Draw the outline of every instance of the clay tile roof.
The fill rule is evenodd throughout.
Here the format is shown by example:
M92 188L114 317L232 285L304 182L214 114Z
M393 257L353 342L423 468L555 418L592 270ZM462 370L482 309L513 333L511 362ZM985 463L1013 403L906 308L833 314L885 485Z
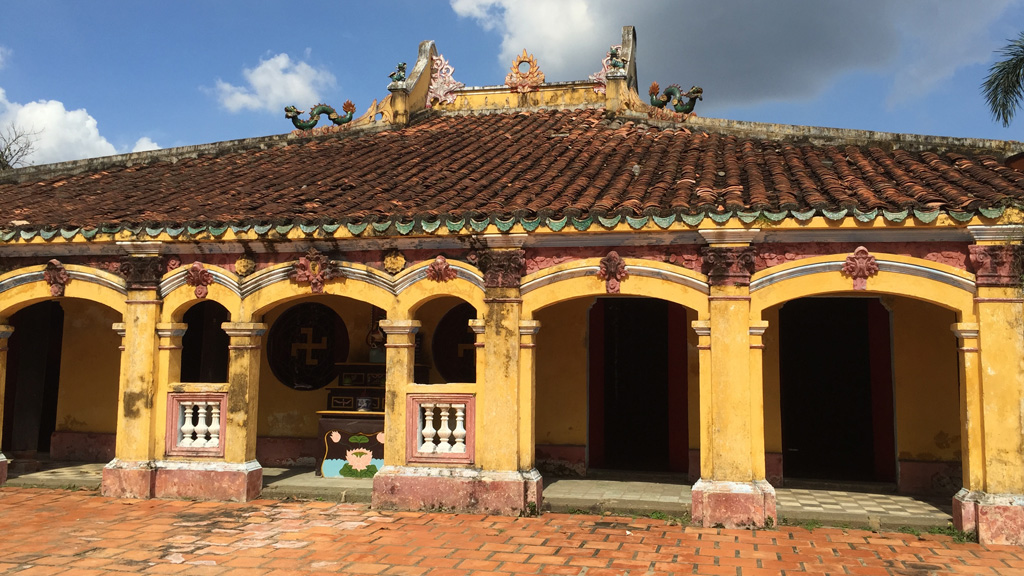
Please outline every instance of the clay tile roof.
M132 164L111 162L97 169L38 167L0 174L0 215L36 227L186 223L407 221L444 215L452 217L517 216L693 214L700 212L847 210L897 212L909 209L967 212L1020 202L1024 197L1024 176L990 155L952 152L899 150L890 145L814 144L791 138L756 137L647 125L641 121L608 120L603 109L457 115L431 114L406 128L310 138L271 137L261 145L211 147L209 151L175 157L172 151L132 156Z

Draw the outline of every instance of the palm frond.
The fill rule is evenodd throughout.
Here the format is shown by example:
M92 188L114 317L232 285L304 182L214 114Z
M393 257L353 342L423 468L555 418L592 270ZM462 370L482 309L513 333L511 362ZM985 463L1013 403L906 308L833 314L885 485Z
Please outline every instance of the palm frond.
M1024 31L1020 36L1001 50L1000 55L1005 58L997 62L990 67L988 76L982 85L982 90L994 118L1002 123L1004 127L1009 125L1024 96Z

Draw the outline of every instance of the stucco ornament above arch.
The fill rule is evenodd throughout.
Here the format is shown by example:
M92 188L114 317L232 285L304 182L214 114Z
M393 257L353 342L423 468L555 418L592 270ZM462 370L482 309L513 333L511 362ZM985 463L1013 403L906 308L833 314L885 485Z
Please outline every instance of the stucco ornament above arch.
M771 267L755 273L751 278L751 318L759 319L764 309L798 298L831 294L856 292L860 295L879 294L897 295L930 302L958 312L966 323L973 315L973 299L976 291L975 274L947 265L915 257L884 253L872 254L859 248L852 254L838 254L806 258Z
M706 275L669 263L633 258L621 258L622 272L628 275L629 280L618 285L618 295L656 298L674 302L696 311L703 317L707 315L709 287ZM606 279L601 278L601 258L579 259L548 267L522 278L523 318L531 318L536 311L555 304L576 298L609 295Z
M161 322L179 322L187 309L201 300L210 300L218 302L228 310L231 321L238 316L241 302L240 278L233 272L215 265L195 261L187 267L177 267L164 274L158 286L158 294L163 300Z

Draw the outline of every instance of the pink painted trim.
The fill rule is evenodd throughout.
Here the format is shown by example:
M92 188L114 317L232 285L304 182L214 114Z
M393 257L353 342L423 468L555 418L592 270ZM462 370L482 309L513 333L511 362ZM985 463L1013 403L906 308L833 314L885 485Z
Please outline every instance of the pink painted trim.
M225 449L226 437L226 405L227 393L190 393L172 392L168 394L165 441L165 455L170 456L201 457L223 457ZM179 428L177 423L182 400L189 401L220 402L220 426L218 447L178 447Z
M407 397L406 424L407 437L406 442L406 459L408 463L432 463L473 464L475 460L475 394L411 394ZM419 452L418 448L422 442L420 423L421 403L433 403L466 404L464 426L466 430L465 444L466 448L466 453L427 454ZM449 423L454 426L454 421Z

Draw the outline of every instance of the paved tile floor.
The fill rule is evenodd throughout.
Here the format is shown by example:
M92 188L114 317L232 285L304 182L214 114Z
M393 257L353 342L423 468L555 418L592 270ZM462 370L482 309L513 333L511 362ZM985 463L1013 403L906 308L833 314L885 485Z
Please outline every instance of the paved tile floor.
M121 500L105 498L88 491L0 487L0 573L26 575L68 574L91 576L122 574L175 574L221 576L277 576L309 574L375 574L405 576L455 576L564 574L581 576L693 574L739 576L818 574L921 576L936 574L1024 575L1024 547L955 544L950 537L837 529L785 528L759 531L699 529L646 518L549 513L539 518L517 518L462 514L377 512L363 504L262 500L243 504L170 500Z
M778 516L794 522L817 520L829 525L879 528L946 526L950 520L950 499L924 499L884 492L885 488L869 485L846 487L824 484L804 483L798 488L781 488L777 490ZM691 501L690 486L675 475L650 475L651 481L630 480L620 474L598 474L597 478L577 479L545 479L544 495L546 506L556 512L588 511L622 513L647 513L657 511L676 516L688 513ZM264 468L264 498L292 498L363 503L371 501L372 481L365 479L326 479L317 477L309 469ZM103 464L48 464L48 469L11 478L7 485L98 489Z

